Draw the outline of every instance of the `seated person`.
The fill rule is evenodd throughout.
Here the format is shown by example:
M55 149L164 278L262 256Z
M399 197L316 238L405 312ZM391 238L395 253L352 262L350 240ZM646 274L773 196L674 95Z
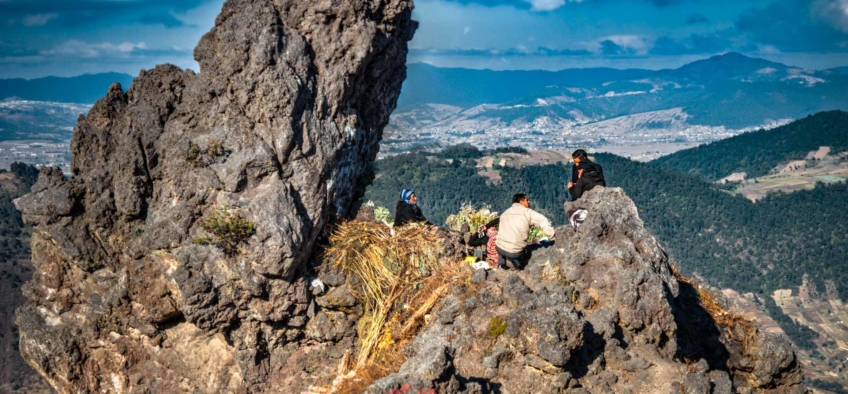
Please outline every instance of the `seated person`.
M524 269L531 256L531 251L527 240L531 226L539 226L552 240L555 236L556 232L547 218L530 208L530 202L525 194L515 194L513 198L513 205L500 216L500 225L495 246L498 257L499 267L507 269L507 259L515 269Z
M606 186L602 167L590 161L585 150L579 149L574 152L572 156L574 163L572 170L572 175L571 182L568 183L568 189L573 201L578 200L586 192L597 186Z
M417 197L412 189L403 189L400 195L401 199L397 204L394 225L396 228L411 223L422 223L432 225L424 216L420 208L417 204Z
M486 260L492 268L498 264L498 255L496 249L496 243L500 218L496 218L488 223L479 227L476 234L472 235L467 243L471 247L486 246Z

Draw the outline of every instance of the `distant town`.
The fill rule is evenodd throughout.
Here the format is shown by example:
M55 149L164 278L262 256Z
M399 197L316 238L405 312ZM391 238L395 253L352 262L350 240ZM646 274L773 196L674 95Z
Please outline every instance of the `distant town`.
M9 169L12 163L17 162L21 162L33 165L37 167L48 166L60 167L66 174L70 174L70 165L71 157L69 147L71 141L64 141L58 142L50 141L28 140L22 140L18 141L0 141L0 169Z

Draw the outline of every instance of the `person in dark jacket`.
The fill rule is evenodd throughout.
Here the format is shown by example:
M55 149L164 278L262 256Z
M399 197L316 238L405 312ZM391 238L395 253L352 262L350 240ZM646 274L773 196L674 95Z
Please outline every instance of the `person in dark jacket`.
M405 189L400 193L401 200L397 202L394 226L399 227L411 223L424 223L430 225L432 225L424 216L420 208L417 204L417 197L412 189Z
M568 183L568 189L573 201L578 199L586 192L597 186L606 186L602 167L590 161L585 150L579 149L574 152L572 156L574 163L572 167L572 173L571 182Z

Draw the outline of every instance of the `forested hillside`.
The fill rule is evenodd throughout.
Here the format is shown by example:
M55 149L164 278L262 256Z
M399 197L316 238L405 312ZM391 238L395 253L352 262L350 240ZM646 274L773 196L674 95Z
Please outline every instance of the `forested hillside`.
M479 169L475 168L475 159L483 154L475 148L469 148L447 147L443 152L436 154L421 152L389 157L375 163L377 178L366 193L365 197L389 208L393 216L400 191L405 188L413 188L419 198L419 204L430 221L443 224L448 215L458 212L463 204L488 205L495 211L501 212L510 206L513 193L529 193L534 208L547 216L553 221L562 225L566 220L562 205L564 201L563 189L570 175L570 167L559 165L533 166L520 168L498 167L504 182L492 184L489 179L477 174Z
M848 112L840 111L832 111L815 114L775 129L749 133L678 152L655 160L654 164L674 170L699 176L709 181L714 181L734 173L745 172L749 178L763 176L780 164L793 160L803 160L808 152L816 150L822 146L832 147L831 155L848 150Z

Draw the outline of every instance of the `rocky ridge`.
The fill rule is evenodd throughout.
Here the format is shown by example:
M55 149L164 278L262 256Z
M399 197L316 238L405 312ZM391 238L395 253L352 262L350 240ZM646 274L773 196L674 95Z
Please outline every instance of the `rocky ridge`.
M619 188L596 188L577 202L566 203L564 208L581 207L589 210L587 221L576 232L569 226L557 228L556 245L536 251L525 271L477 271L472 279L482 286L470 292L458 287L433 313L431 323L407 350L408 358L399 371L374 383L366 392L381 393L407 386L409 393L432 387L438 392L581 393L805 393L802 370L786 337L761 331L755 325L709 308L708 303L724 304L719 292L697 286L674 274L665 252L645 229L633 202Z
M350 356L356 349L357 325L363 311L353 294L360 282L315 254L315 246L335 221L345 218L369 180L369 170L404 77L407 46L416 26L411 18L412 3L406 0L342 1L228 0L213 29L194 50L202 71L199 75L166 65L141 73L126 94L116 85L78 123L72 144L74 177L68 181L58 169L43 169L31 193L16 201L27 222L33 224L33 280L25 287L26 303L17 313L23 357L60 392L197 392L201 393L328 392L345 372ZM799 366L786 338L763 333L750 324L718 324L691 286L675 278L663 250L644 228L634 205L619 188L593 190L580 202L591 214L579 232L560 227L556 246L537 251L526 271L467 272L469 280L447 295L429 315L428 323L405 351L406 362L365 390L376 393L431 389L441 392L749 392L804 393ZM456 235L444 235L444 261L457 258ZM355 211L358 220L370 220L365 208ZM328 287L310 286L315 275Z
M302 363L300 356L324 361L327 337L352 343L349 318L318 313L306 279L314 244L328 224L344 216L363 190L383 131L405 79L407 44L416 29L410 0L295 1L291 0L228 0L212 28L194 50L200 74L167 65L141 72L126 94L117 83L77 124L71 146L73 179L67 180L57 169L44 169L31 193L16 201L26 221L34 226L32 244L35 275L24 291L28 301L17 313L23 357L60 392L254 392L310 383L328 363ZM224 219L240 218L247 236L237 240L238 252L230 256L206 240L227 234L226 222L208 227L213 212L225 212ZM337 337L314 326L328 319L344 334Z

